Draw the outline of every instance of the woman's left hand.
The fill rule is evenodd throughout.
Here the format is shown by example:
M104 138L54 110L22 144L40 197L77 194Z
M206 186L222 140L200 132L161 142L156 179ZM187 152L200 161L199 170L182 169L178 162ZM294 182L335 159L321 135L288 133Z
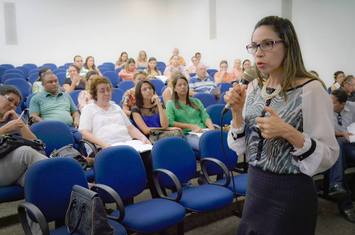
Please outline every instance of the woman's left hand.
M266 117L260 117L256 118L257 125L258 125L261 132L261 134L265 139L269 139L277 137L283 137L288 128L289 124L287 124L284 120L280 118L276 112L271 108L269 107L265 107L264 111L270 114L270 116Z

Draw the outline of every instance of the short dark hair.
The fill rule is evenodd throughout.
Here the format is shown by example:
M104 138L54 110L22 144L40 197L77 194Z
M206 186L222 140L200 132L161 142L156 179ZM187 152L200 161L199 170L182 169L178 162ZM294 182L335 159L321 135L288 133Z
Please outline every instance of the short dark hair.
M12 93L16 95L21 99L19 100L22 100L22 96L20 92L16 87L9 85L4 85L0 86L0 95L4 96L5 95Z
M336 79L339 74L344 74L344 72L342 71L336 71L334 74L334 79Z
M89 90L89 92L92 97L96 102L97 100L97 86L100 84L107 84L112 90L112 85L110 81L106 78L105 77L97 76L98 77L94 77L93 81L91 83Z
M44 74L48 72L52 72L50 68L46 67L44 67L40 69L38 75L39 75L37 81L41 81L43 76L44 76Z
M80 73L80 68L77 66L73 64L69 65L68 69L71 67L75 68L78 73Z
M340 88L338 89L337 89L331 92L333 93L331 93L335 98L336 96L337 101L341 103L345 103L347 101L348 97L348 96L344 89Z

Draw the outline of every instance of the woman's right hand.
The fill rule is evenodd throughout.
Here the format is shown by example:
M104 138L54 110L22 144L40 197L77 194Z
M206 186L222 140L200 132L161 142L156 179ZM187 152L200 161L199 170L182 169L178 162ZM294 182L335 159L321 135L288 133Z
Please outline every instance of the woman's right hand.
M197 125L192 124L190 128L192 132L196 132L199 133L203 131L202 128L201 128Z
M246 95L246 86L241 84L237 84L237 85L229 89L229 90L224 97L225 100L227 104L230 104L230 106L233 112L237 113L241 113L243 109L245 101Z
M24 127L25 127L25 123L20 119L17 118L17 119L12 120L8 122L1 128L3 133L3 134L7 134L15 131L18 131Z

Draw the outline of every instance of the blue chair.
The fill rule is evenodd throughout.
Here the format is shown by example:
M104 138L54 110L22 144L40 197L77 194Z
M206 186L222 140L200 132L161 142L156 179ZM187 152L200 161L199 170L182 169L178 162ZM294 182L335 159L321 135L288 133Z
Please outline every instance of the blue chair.
M188 210L193 212L200 213L212 211L219 209L231 204L233 200L233 194L231 190L223 186L211 184L193 185L191 184L191 180L196 177L196 158L190 145L183 139L176 137L171 137L169 138L161 139L154 144L152 151L152 164L155 175L155 184L160 186L158 192L160 195L163 189L172 189L177 191L167 196L173 198ZM204 162L213 162L221 165L219 161L215 159L204 159ZM228 175L228 170L225 168L225 174ZM229 181L224 184L228 185Z
M229 90L232 86L232 84L228 83L219 83L218 86L220 90L221 93L223 93Z
M16 67L14 65L10 64L0 64L0 66L1 66L7 69L13 69Z
M2 203L14 201L20 200L24 198L24 190L21 186L17 185L12 185L8 186L0 186L0 203Z
M122 67L118 68L115 69L116 74L120 74L119 73L122 69Z
M166 66L166 64L165 63L161 61L157 61L157 68L161 73L162 75L164 73Z
M74 185L78 185L88 189L88 184L79 164L72 159L66 158L56 158L41 161L35 164L29 169L28 169L25 181L25 202L20 204L18 207L18 211L21 223L24 230L25 234L31 234L29 225L28 224L28 218L39 223L43 235L70 235L66 227L63 223L67 209L69 205L71 192ZM125 235L127 234L123 226L115 221L108 219L108 223L114 228L114 235ZM50 232L48 224L50 222L55 222L55 229ZM100 187L100 185L93 188L94 189L104 190L109 187Z
M25 76L26 78L28 75L29 69L23 66L19 66L17 67L16 68L16 69L21 70Z
M21 93L22 96L24 100L32 93L32 85L28 82L25 80L21 78L13 78L5 80L4 84L9 85L15 86Z
M39 67L42 68L50 68L52 72L53 71L57 69L57 65L53 63L46 63L41 66Z
M2 75L1 80L1 81L3 84L6 80L11 79L17 78L21 79L25 81L26 79L26 77L25 76L20 74L21 73L6 73L6 72Z
M58 72L57 74L56 72L57 79L58 77L58 81L61 87L62 85L63 87L64 82L66 78L66 73L64 72Z
M37 82L38 77L39 79L38 73L33 73L28 76L28 80L32 85L36 80Z
M39 69L38 68L34 68L34 69L29 70L28 76L30 76L32 74L37 74L38 77L39 73Z
M115 64L111 62L105 62L101 65L108 68L113 71L115 70Z
M224 99L225 93L224 91L223 94L222 92L219 100L218 103L221 104L225 105L226 103Z
M162 95L162 89L165 85L161 80L157 79L151 79L150 82L154 85L157 95L160 96Z
M122 100L123 94L124 93L121 89L117 88L113 88L112 93L112 99L116 104L120 105Z
M207 69L207 73L208 73L210 77L214 79L214 76L217 71L218 73L218 70L216 69Z
M221 122L222 112L225 106L224 104L215 104L207 107L206 110L209 115L211 119L213 124L219 125L219 126L229 125L232 119L232 115L231 110L228 110L223 116L222 124Z
M217 103L215 96L213 94L203 93L197 93L192 97L198 98L203 104L206 109L209 106Z
M102 72L109 71L114 71L114 66L113 68L110 66L102 65L100 65L96 67Z
M95 182L100 184L107 185L113 189L119 194L123 201L129 200L140 194L145 188L147 184L147 177L143 162L138 152L129 146L117 146L104 149L98 153L95 163ZM183 234L183 221L185 214L185 208L173 201L160 198L155 198L148 200L142 201L131 204L125 206L124 211L114 211L112 215L116 216L120 214L120 220L127 230L145 234L162 231L174 225L178 225L179 234Z
M117 88L121 89L124 92L134 87L135 85L133 81L128 80L125 80L121 81L119 84L118 82Z
M7 69L4 67L0 66L0 80L1 82L1 78L3 74L4 74Z
M228 147L227 140L227 132L222 132L222 134L220 130L212 130L206 132L201 136L199 144L200 145L201 161L206 158L212 158L217 159L223 163L228 169L230 173L231 180L227 187L235 193L236 197L246 195L248 178L246 174L233 175L232 172L237 168L238 157L236 153ZM205 166L205 172L209 175L222 175L224 172L219 168L214 165L207 163ZM225 183L226 179L221 178L215 182L223 185ZM221 147L223 142L223 148Z
M24 67L28 69L28 71L32 71L30 70L38 68L37 67L37 65L32 63L25 63L27 64L23 64L22 67Z
M102 71L103 76L107 78L111 81L113 87L116 87L117 85L121 80L117 73L113 71Z
M78 106L78 97L80 93L82 90L74 90L70 92L70 95L75 105Z
M12 68L14 69L10 69L6 70L5 74L10 73L18 73L19 75L26 76L26 73L20 69L18 68Z

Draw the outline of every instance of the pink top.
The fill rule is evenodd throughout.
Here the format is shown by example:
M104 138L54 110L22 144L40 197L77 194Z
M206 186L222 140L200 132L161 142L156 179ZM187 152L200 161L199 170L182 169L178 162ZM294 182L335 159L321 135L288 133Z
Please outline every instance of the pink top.
M119 78L120 76L122 80L132 80L133 82L134 75L136 72L136 70L132 71L127 71L126 69L122 69L118 74Z
M236 80L236 78L233 73L224 72L218 71L219 72L215 73L214 78L215 78L215 82L216 84L223 83L230 83L235 80Z

